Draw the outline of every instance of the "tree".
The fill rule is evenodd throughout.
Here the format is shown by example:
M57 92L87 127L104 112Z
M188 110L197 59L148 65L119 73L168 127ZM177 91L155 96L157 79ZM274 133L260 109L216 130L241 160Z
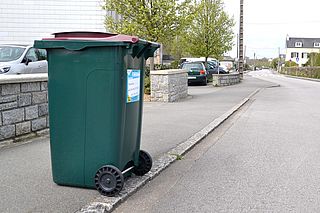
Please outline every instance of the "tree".
M192 12L191 0L184 0L180 1L172 0L105 0L105 10L109 11L113 11L121 17L117 20L111 16L107 16L105 22L106 26L110 31L123 34L134 35L147 40L157 42L167 42L173 39L179 31L181 29L188 23L189 16Z
M310 53L308 62L304 65L307 66L313 66L311 67L316 66L320 66L320 53Z
M271 63L271 67L274 69L277 69L279 61L279 58L274 58Z
M164 51L172 56L176 60L178 60L183 57L187 54L186 46L187 46L186 40L184 39L182 34L179 34L174 37L176 38L174 38L168 42L165 42L164 45Z
M234 22L233 18L230 18L224 10L224 5L222 0L201 0L199 4L196 7L196 11L194 19L191 25L186 34L185 38L188 42L188 52L192 55L198 57L205 57L207 62L207 58L211 56L218 59L222 57L224 53L232 49L234 35L233 32Z

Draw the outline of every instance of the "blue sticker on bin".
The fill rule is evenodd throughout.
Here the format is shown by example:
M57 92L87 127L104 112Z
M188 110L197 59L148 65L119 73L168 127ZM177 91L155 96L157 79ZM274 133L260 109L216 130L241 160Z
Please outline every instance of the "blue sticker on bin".
M140 70L127 69L127 103L129 103L136 102L140 100Z

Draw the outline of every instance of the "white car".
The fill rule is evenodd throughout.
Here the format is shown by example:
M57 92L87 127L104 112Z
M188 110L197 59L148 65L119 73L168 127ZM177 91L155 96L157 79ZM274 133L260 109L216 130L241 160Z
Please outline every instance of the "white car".
M47 58L46 54L46 50L41 49L37 49L31 46L23 45L0 45L0 74L21 74L40 73L44 73L48 72L48 66L46 58Z

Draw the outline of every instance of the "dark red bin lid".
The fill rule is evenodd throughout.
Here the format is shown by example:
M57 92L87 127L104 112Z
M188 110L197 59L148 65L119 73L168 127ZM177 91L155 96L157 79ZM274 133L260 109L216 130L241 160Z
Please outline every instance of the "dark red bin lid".
M76 40L97 41L107 41L122 42L137 43L139 40L139 38L135 36L124 35L122 34L117 34L102 32L93 32L79 31L75 31L73 32L62 32L54 33L52 34L56 37L52 38L44 38L41 40Z

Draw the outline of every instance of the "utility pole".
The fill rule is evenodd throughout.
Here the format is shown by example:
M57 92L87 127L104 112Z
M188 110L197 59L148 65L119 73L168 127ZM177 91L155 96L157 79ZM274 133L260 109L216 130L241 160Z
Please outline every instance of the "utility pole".
M237 58L239 62L239 35L237 32Z
M244 47L244 66L246 62L246 44Z
M278 47L278 69L277 70L280 74L280 68L281 58L280 51L280 47Z
M244 45L244 38L243 40L244 32L243 26L244 16L244 0L240 0L240 12L239 29L239 55L238 66L238 70L240 74L240 77L243 78L244 64L244 57L243 53L244 53L243 49Z
M256 53L254 53L253 67L253 71L256 71Z

